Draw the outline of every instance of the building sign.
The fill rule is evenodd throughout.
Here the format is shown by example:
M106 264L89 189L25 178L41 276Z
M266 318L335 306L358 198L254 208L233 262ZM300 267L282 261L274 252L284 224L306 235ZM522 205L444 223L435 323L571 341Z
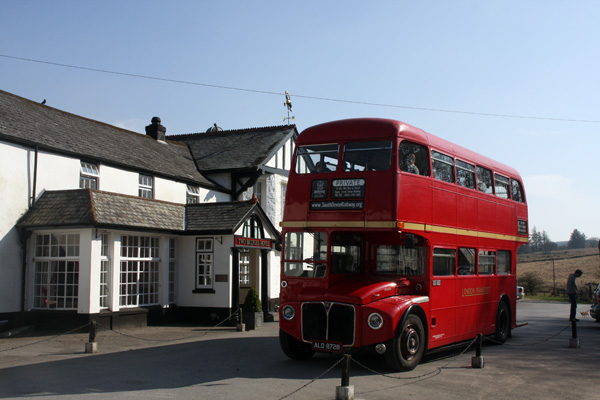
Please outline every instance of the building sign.
M272 249L272 239L264 239L250 238L235 236L234 239L234 246L244 248L251 248Z
M310 202L310 209L313 210L362 210L364 207L364 201L360 200L348 200L346 201L316 201Z
M328 180L324 179L325 180L322 179L318 180L312 180L311 197L313 199L326 199L328 194Z
M331 196L333 198L341 199L352 198L364 198L365 192L365 179L361 178L357 178L355 179L335 179L332 181Z

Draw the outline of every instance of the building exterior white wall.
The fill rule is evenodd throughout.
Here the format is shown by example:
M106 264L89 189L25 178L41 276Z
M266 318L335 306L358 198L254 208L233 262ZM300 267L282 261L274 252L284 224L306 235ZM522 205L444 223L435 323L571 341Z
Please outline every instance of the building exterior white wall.
M231 280L231 274L233 238L231 235L225 236L187 236L178 238L178 246L177 305L184 307L216 307L226 308L231 307L231 294L230 290ZM213 280L215 275L228 275L227 282L213 282L214 293L207 292L203 293L199 292L195 292L196 288L196 238L208 238L213 239Z
M266 166L283 170L290 171L291 165L295 142L291 137L277 152L266 164Z
M7 312L15 312L20 310L22 279L22 267L21 246L18 233L14 226L17 221L27 210L31 188L33 184L29 177L29 172L34 159L34 152L21 146L0 142L0 203L2 207L0 214L0 255L2 276L0 280L0 313Z
M38 150L36 166L35 161L35 149L0 141L0 203L2 210L0 217L0 313L14 313L20 311L23 297L25 297L24 310L34 310L35 266L33 262L35 234L45 232L33 232L27 243L27 257L22 256L22 246L15 224L28 211L32 195L38 198L47 190L70 190L79 188L82 159ZM168 253L170 236L136 232L111 231L107 232L89 228L71 230L60 229L60 232L78 233L80 237L78 300L76 311L81 314L95 314L101 312L100 299L101 233L107 233L109 237L110 287L107 309L116 312L126 308L119 305L120 265L120 248L122 236L127 234L160 237L160 288L159 305L165 307L169 306L168 274L169 260ZM213 276L228 277L213 281L214 294L196 291L196 239L201 236L182 236L176 236L176 304L183 307L234 308L231 302L232 275L234 235L213 236ZM98 164L98 190L134 196L139 195L139 172L121 169L110 165ZM283 196L287 179L284 175L264 174L260 179L263 185L261 206L277 230L283 214ZM160 177L154 177L154 199L182 204L186 204L187 184ZM279 294L280 253L273 250L268 252L269 298L277 298ZM200 203L230 201L230 194L200 187ZM271 161L274 168L287 169L290 165L292 140ZM231 174L225 173L210 177L225 187L231 186ZM257 261L258 275L256 290L261 293L261 264ZM44 231L51 234L59 231ZM242 235L241 229L235 234ZM23 266L24 258L28 264ZM22 295L23 286L26 293Z

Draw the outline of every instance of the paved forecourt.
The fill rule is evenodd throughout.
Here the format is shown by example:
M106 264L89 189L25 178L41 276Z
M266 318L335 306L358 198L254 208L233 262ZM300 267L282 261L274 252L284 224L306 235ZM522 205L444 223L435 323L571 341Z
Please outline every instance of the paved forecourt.
M229 327L208 328L189 326L148 327L117 332L100 329L97 336L98 354L84 353L89 337L86 332L63 335L31 333L22 336L0 339L0 399L34 397L41 399L70 398L119 399L188 399L233 398L256 399L335 399L336 387L341 384L341 354L320 354L306 361L288 360L279 348L277 322L249 332L238 332ZM600 324L583 315L577 325L578 347L572 347L572 330L568 321L569 305L565 303L538 303L526 300L518 302L517 320L529 323L513 331L513 337L504 345L496 345L487 340L483 347L484 368L471 368L474 347L463 353L465 347L428 355L414 371L403 373L390 371L381 357L372 352L353 354L350 368L350 385L354 386L355 399L463 399L467 398L532 399L597 398L597 388L594 383L600 380ZM587 311L590 306L580 305L578 311Z

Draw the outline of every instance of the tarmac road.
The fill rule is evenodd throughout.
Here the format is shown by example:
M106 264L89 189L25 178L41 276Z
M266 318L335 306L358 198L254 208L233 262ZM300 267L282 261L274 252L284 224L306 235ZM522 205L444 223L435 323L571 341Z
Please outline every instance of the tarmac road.
M89 355L84 352L88 334L73 334L58 336L36 334L0 340L0 399L35 397L39 399L273 399L333 399L341 380L341 355L321 354L302 362L287 359L280 350L278 340L278 326L275 321L251 332L237 332L230 328L207 329L193 326L137 328L119 332L100 330L97 337L98 353ZM401 373L390 371L381 357L371 352L352 355L350 385L354 386L355 398L364 400L387 399L567 399L598 399L600 376L600 324L588 317L580 319L577 328L580 348L570 347L572 332L568 319L569 305L565 303L538 303L526 300L518 302L517 320L528 324L513 331L513 337L503 346L488 342L483 346L484 368L472 368L473 347L466 352L461 348L428 356L413 372ZM580 304L579 311L587 311L589 306Z

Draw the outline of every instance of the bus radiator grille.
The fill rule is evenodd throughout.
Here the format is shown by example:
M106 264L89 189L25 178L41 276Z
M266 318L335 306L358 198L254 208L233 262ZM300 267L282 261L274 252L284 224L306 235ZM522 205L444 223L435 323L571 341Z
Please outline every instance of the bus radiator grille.
M303 337L304 341L321 340L340 342L345 345L354 345L355 311L353 306L335 303L304 303L302 307L302 323Z

